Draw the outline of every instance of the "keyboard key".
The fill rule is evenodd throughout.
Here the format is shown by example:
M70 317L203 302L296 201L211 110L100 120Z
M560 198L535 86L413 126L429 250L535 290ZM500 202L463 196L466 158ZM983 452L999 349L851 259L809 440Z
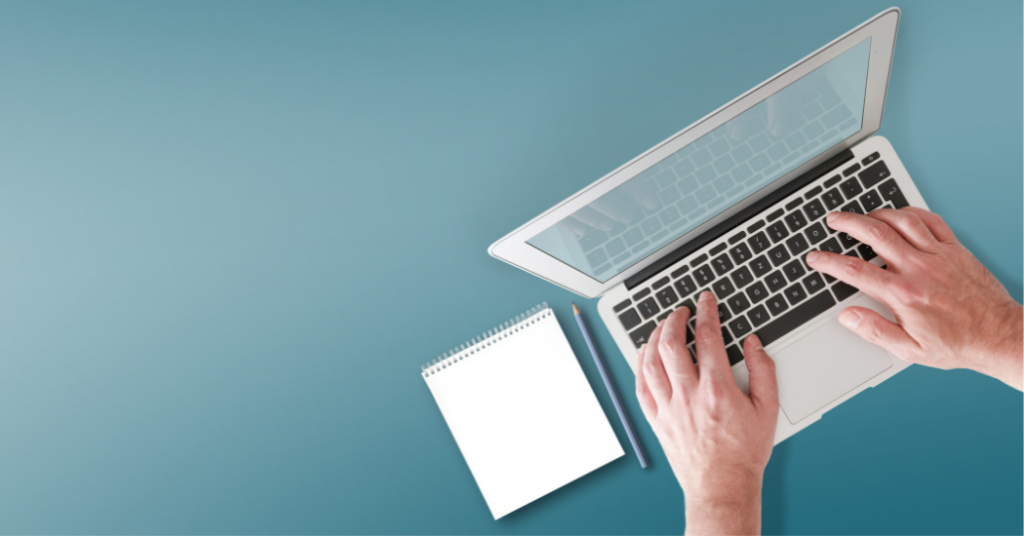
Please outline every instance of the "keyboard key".
M721 255L712 260L711 264L716 272L719 276L723 275L733 268L734 266L726 254ZM723 247L726 244L722 244Z
M630 333L630 337L634 343L635 347L639 348L648 341L650 336L656 327L656 323L652 321L645 324L636 330Z
M721 326L721 332L723 337L723 341L725 345L730 344L733 340L732 336L726 328L725 326Z
M883 202L877 191L871 190L860 197L859 200L867 212L870 212L882 206Z
M729 328L737 338L741 338L745 335L750 332L752 328L749 322L745 317L741 315L731 322L729 324Z
M759 221L747 227L747 232L749 233L753 233L758 230L765 226L766 223L763 221Z
M767 311L764 306L758 305L749 312L748 316L755 327L759 327L765 323L770 319Z
M741 243L729 250L730 255L735 263L739 265L744 263L752 257L751 251L746 244Z
M814 294L825 287L825 282L817 272L814 272L803 279L803 284L806 289L808 294Z
M880 161L866 169L859 175L865 186L869 188L890 176L890 172L884 162Z
M652 284L652 288L656 290L666 285L670 282L670 278L667 276L657 281Z
M694 284L693 279L689 276L684 276L683 278L676 281L675 283L675 287L679 293L679 295L684 297L692 295L696 292L698 287Z
M620 321L620 322L627 331L639 325L642 321L638 313L634 309L630 309L618 316Z
M647 296L651 293L651 289L650 288L646 288L642 290L633 295L633 299L637 301L638 301Z
M835 176L830 178L825 181L824 181L823 185L826 189L838 183L841 179L842 178L838 175Z
M861 258L867 261L871 260L877 256L873 249L870 245L863 243L857 246L857 250L860 254Z
M728 298L727 302L731 310L736 314L738 314L744 311L750 307L750 303L743 293L738 293Z
M761 255L753 260L749 265L756 277L761 277L770 271L772 267L765 255Z
M807 225L807 221L802 212L796 211L787 215L784 220L791 231L795 232Z
M730 274L731 277L737 288L742 288L754 281L754 278L746 266L742 266Z
M782 222L778 222L767 227L767 231L768 235L771 239L774 244L785 238L789 233L785 226Z
M785 209L787 210L791 210L803 203L803 199L801 198L796 198L790 202L785 205Z
M830 189L823 194L822 199L829 211L833 211L845 201L837 188Z
M777 219L783 215L785 211L783 210L785 209L778 209L767 216L766 219L769 222L773 221Z
M791 282L796 281L806 273L801 260L797 259L786 265L782 270Z
M827 212L826 211L820 200L816 199L804 205L803 209L809 220L813 221L825 216Z
M617 313L621 312L621 311L627 307L632 304L631 300L627 299L626 300L614 306L613 311Z
M732 345L727 347L727 355L729 360L730 366L734 365L742 361L744 357L740 348L736 345Z
M746 292L752 302L757 303L768 297L769 293L762 282L758 281L745 290Z
M765 250L770 245L764 231L751 237L747 242L753 250L753 253L756 254L761 252Z
M795 234L793 237L786 241L786 245L792 255L796 256L808 249L809 246L806 240L802 234Z
M695 318L696 307L695 303L691 300L687 299L682 302L676 309L677 310L684 308L688 309L690 313L690 317L691 321Z
M690 266L696 268L700 264L704 263L708 258L708 254L702 254L690 260Z
M670 287L668 287L655 294L658 302L663 308L668 308L677 302L679 298L675 291Z
M858 244L860 242L847 233L840 233L837 235L844 251Z
M656 322L659 323L670 316L673 311L669 310L660 315L656 318Z
M791 305L795 305L805 299L807 295L801 285L798 283L793 285L786 289L784 293L789 301Z
M770 298L766 303L767 308L775 315L777 316L781 313L790 307L781 294L779 294Z
M836 238L832 238L822 244L819 248L822 251L826 251L838 254L842 254L843 249L838 242Z
M723 278L713 283L712 288L717 298L721 300L735 292L735 288L729 278Z
M852 199L861 193L863 189L857 178L853 177L845 181L840 184L840 188L847 199Z
M648 319L656 315L661 310L656 303L654 298L647 298L647 299L637 304L638 309L645 319Z
M874 162L880 158L879 152L875 152L870 155L864 158L861 162L865 167Z
M839 209L843 212L850 212L860 214L864 214L864 211L855 199L848 204Z
M849 167L843 171L843 176L847 176L847 177L860 170L861 168L860 164L853 164L855 165Z
M908 202L894 179L890 179L879 186L879 190L883 198L892 204L897 209L909 206Z
M739 242L746 237L746 232L741 231L727 240L730 245L734 245Z
M731 318L731 314L728 308L724 302L718 304L718 310L719 320L723 323Z
M672 272L671 275L672 278L677 278L688 271L690 267L685 265Z
M821 186L817 186L805 192L804 197L805 199L810 200L820 194L823 190Z
M821 223L815 223L809 227L804 232L810 244L816 244L827 237L827 233Z
M843 282L837 282L832 288L837 298L840 303L860 290Z
M768 252L768 256L774 266L779 266L791 258L789 253L786 250L785 246L780 244L780 245L774 248Z
M785 278L781 271L776 271L766 277L764 281L772 293L777 292L783 288L787 283Z
M836 302L829 292L818 294L798 307L794 307L791 311L777 318L772 322L759 329L756 333L764 346L771 344L832 307Z
M702 287L710 284L716 277L711 268L707 265L703 265L694 270L693 275L698 285Z

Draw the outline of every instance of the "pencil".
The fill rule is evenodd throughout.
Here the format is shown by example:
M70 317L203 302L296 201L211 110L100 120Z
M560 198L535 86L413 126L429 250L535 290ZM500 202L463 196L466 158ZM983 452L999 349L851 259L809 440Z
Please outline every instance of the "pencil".
M603 380L605 386L611 398L642 468L648 467L648 462L629 419L625 412L617 392L608 374L602 359L597 350L580 311L574 302L573 309L575 317L591 354Z

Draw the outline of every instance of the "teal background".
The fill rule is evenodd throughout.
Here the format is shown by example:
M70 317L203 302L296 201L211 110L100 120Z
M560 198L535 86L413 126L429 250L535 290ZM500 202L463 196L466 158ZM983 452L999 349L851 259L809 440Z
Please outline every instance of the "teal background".
M491 242L602 175L883 9L887 2L181 2L0 2L0 532L16 533L677 533L684 530L682 493L632 394L632 375L596 315L596 301L584 300L485 255ZM980 374L912 368L835 410L775 450L765 478L764 527L768 533L1022 533L1022 394ZM573 298L583 307L653 463L644 471L629 455L497 522L491 516L418 371L421 363L543 300L553 306L593 386L601 384L569 312ZM929 203L1020 301L1022 292L1022 7L1020 2L943 2L905 1L883 128ZM615 415L605 392L596 391L608 415Z

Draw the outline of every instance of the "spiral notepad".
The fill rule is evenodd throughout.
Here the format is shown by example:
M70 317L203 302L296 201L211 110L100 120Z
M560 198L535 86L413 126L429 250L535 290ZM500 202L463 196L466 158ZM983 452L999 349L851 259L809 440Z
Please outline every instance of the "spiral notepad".
M542 304L439 357L423 367L422 373L495 519L499 518L577 479L619 457L624 453L555 316L546 304Z

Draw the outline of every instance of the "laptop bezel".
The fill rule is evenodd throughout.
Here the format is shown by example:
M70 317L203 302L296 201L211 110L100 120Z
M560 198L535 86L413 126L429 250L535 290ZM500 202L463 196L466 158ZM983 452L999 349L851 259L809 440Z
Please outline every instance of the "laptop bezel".
M601 178L489 246L488 253L492 256L587 298L597 297L686 243L833 156L873 135L881 125L900 12L897 7L884 11L814 52L762 83ZM718 127L861 42L871 37L862 129L857 133L817 156L756 193L658 250L621 273L602 283L530 245L526 241L659 162L669 155Z

